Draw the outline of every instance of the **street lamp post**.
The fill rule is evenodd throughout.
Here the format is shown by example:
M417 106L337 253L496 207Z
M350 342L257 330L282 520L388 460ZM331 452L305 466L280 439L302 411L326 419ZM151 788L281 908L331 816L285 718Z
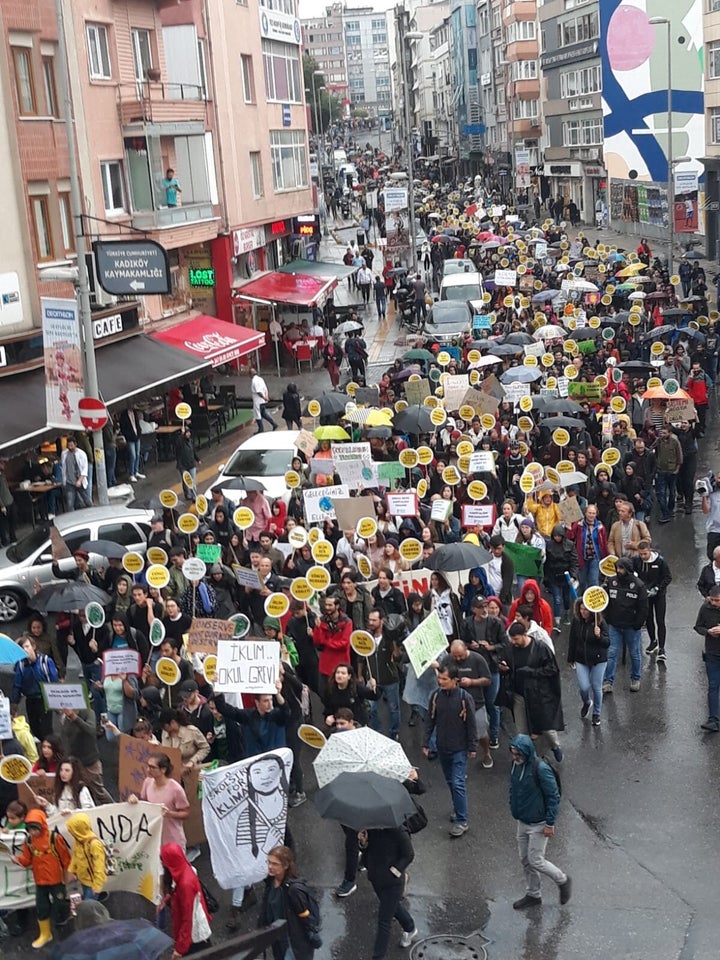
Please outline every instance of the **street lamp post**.
M668 229L669 239L668 272L669 277L673 274L674 222L675 193L674 186L673 137L672 62L671 20L666 17L651 17L647 22L654 26L664 25L667 30L667 145L668 195Z
M414 149L410 108L410 79L408 75L407 53L406 42L424 39L424 34L417 32L401 32L400 50L402 79L404 95L404 108L406 132L406 145L408 152L408 180L409 230L411 254L411 268L414 273L417 269L417 256L415 226L414 166Z

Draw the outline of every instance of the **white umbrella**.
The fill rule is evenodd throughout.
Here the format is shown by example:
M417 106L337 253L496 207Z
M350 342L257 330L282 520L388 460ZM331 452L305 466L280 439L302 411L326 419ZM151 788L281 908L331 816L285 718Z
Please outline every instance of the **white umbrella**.
M371 772L403 782L409 775L413 767L400 744L367 727L362 727L357 729L339 732L332 735L313 762L318 783L321 788L329 783L343 772Z
M503 362L501 358L491 354L487 354L477 361L470 364L469 369L480 368Z
M629 295L628 299L633 300L642 300L646 297L646 293L642 291L635 291Z
M600 289L594 284L589 281L582 278L574 278L569 281L571 291L572 290L586 292L596 292Z
M587 483L588 479L587 475L579 471L569 471L571 472L559 473L561 485L565 487L572 485L583 483Z
M547 324L540 327L534 331L533 336L535 340L541 340L563 338L565 337L567 332L563 327L552 324Z

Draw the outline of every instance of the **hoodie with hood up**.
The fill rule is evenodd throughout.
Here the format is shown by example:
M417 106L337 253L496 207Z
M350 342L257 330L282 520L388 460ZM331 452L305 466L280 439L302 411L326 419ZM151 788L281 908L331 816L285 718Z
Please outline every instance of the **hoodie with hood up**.
M198 895L209 924L212 920L206 906L197 875L187 860L181 847L173 842L162 846L160 853L162 865L169 871L173 884L173 891L171 897L171 909L173 926L174 948L179 955L184 956L189 952L193 944L192 935L194 903Z
M64 883L64 875L69 866L71 856L66 842L59 833L50 833L45 812L32 808L25 817L26 828L34 825L40 828L39 834L35 831L28 831L28 839L17 858L18 863L22 866L31 868L36 886L56 886Z
M75 874L80 884L91 889L96 894L100 893L104 888L107 878L107 869L106 854L104 845L92 830L89 817L84 813L76 813L69 817L66 823L67 829L75 841L68 870Z
M514 762L511 769L510 788L510 806L512 818L527 824L544 823L554 827L559 809L560 797L555 776L548 764L541 758L537 763L537 778L532 771L537 756L534 744L531 738L523 733L515 736L511 743L512 747L526 759L523 763Z
M567 538L564 525L560 523L553 527L551 538L546 543L546 555L544 569L544 577L546 584L551 585L565 584L565 571L573 578L578 577L578 559L576 549L573 541Z
M533 611L532 617L546 632L551 633L553 626L553 615L551 605L541 597L541 588L535 579L530 578L525 581L518 597L512 604L509 611L507 623L512 625L518 607L525 604L530 605ZM529 591L535 592L535 600L531 604L526 598Z
M633 569L633 560L628 557L621 557L617 562L616 574L607 580L606 589L610 599L604 615L610 627L640 630L646 621L648 610L648 601L647 590L643 582Z

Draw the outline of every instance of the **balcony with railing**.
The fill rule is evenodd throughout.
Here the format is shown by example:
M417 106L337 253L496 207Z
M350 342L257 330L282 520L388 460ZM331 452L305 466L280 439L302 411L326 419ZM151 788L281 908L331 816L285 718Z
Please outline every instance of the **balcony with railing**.
M210 115L209 103L207 92L203 87L192 84L147 79L130 83L118 84L117 91L118 107L121 125L130 126L140 123L164 124L197 121L206 122Z

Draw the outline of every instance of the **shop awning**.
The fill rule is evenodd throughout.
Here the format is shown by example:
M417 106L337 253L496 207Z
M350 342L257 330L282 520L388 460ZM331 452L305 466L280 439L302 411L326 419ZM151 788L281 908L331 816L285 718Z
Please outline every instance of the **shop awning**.
M143 395L166 392L172 386L202 375L211 369L210 360L201 360L185 352L156 342L150 337L139 335L104 347L95 351L101 397L110 408L131 398L140 399ZM47 427L44 370L36 371L0 379L0 452L7 457L39 445L45 440L61 433L60 429Z
M216 366L238 359L259 349L265 344L265 333L227 322L208 315L200 315L172 327L152 335L152 339L161 343L167 344Z
M324 276L310 276L306 274L279 272L280 271L266 274L234 290L236 296L249 301L269 304L280 303L298 306L310 306L323 301L325 297L338 284L335 276L329 279Z
M342 263L318 261L310 261L299 259L278 268L278 273L293 274L300 274L312 277L333 278L339 281L356 272L357 268L352 266L347 266Z

